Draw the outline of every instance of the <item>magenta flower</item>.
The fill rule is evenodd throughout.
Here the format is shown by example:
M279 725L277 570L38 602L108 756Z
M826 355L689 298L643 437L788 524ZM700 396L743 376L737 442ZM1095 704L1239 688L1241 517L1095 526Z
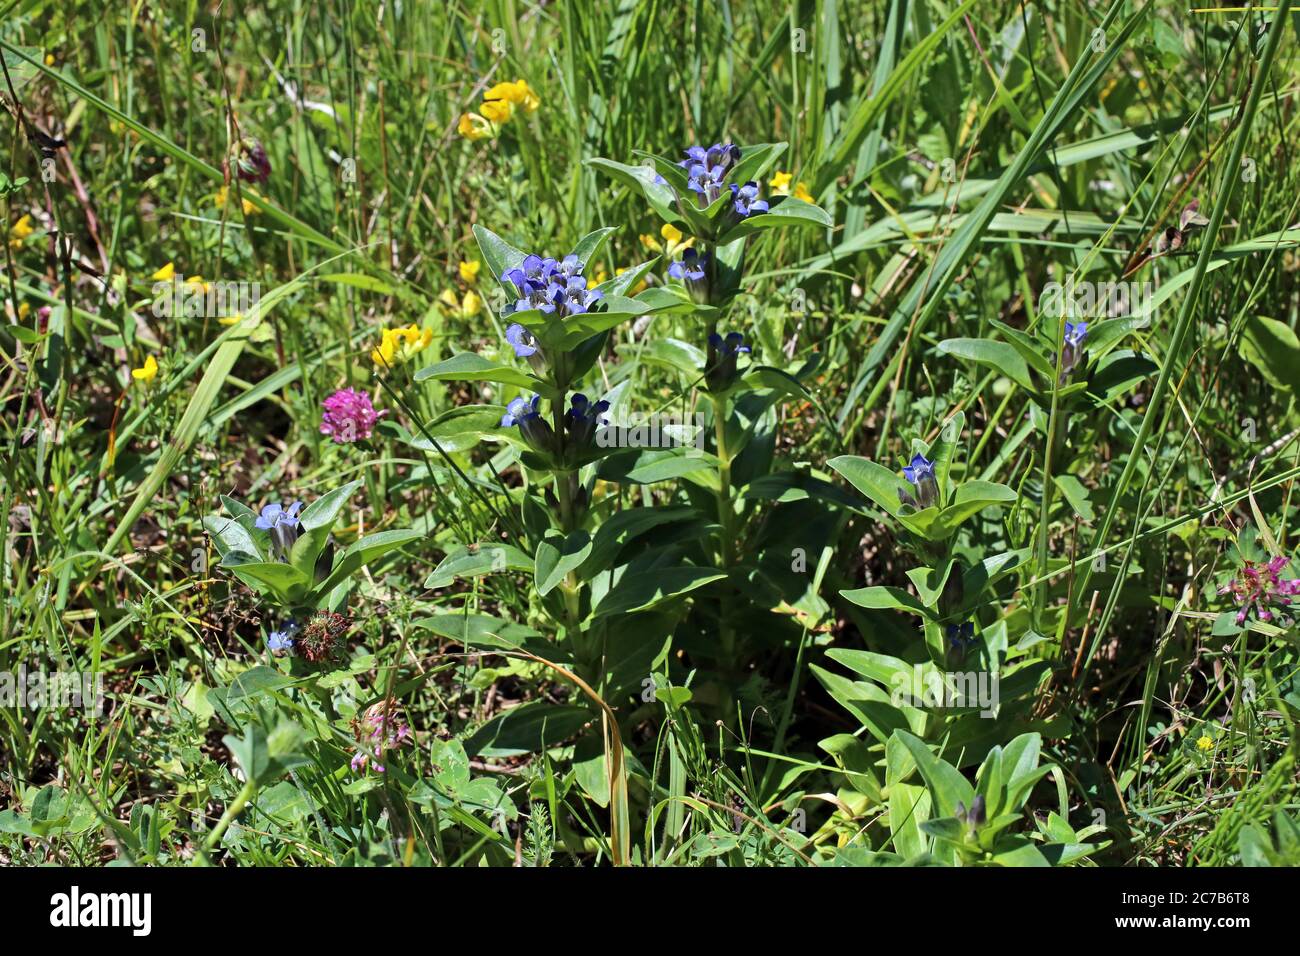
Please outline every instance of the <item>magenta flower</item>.
M1293 596L1300 594L1300 578L1284 578L1279 574L1289 563L1289 559L1278 555L1262 565L1246 559L1237 577L1220 589L1220 594L1231 594L1239 607L1236 617L1237 625L1244 624L1250 611L1254 610L1258 619L1265 622L1272 621L1276 613L1290 606Z
M320 432L333 438L336 443L349 443L369 438L377 421L385 415L386 411L376 411L367 392L344 388L336 391L322 402L323 412Z

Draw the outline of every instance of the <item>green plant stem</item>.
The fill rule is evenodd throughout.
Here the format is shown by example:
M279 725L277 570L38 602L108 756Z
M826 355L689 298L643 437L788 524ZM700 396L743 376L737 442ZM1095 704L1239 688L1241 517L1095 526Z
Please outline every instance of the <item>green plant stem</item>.
M201 858L202 862L206 865L210 864L208 857L230 825L247 804L256 791L256 780L248 779L234 800L230 802L222 816L205 841Z
M720 530L720 569L729 572L734 560L734 510L731 492L731 461L727 447L726 430L728 403L725 395L711 395L713 405L717 454L719 461L718 473L719 487L717 495ZM729 670L735 668L735 636L730 621L730 593L729 582L723 581L724 589L720 607L720 630L721 652L724 664Z

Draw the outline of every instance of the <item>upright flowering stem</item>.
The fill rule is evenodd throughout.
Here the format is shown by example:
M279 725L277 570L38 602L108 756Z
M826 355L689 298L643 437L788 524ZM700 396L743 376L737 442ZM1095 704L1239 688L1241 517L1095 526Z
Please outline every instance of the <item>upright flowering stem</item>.
M719 488L717 496L720 530L720 569L729 573L734 559L735 532L734 527L734 509L731 492L731 459L727 448L726 429L728 410L728 401L725 395L711 395L714 414L717 455L719 460L718 476ZM730 623L730 602L729 585L725 581L720 616L720 634L722 655L727 669L735 666L735 644L734 631Z

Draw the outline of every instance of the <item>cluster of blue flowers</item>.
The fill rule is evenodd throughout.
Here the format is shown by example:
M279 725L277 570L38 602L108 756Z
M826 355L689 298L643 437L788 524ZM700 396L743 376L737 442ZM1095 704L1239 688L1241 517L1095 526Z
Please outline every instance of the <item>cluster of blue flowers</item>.
M588 312L604 295L599 289L588 289L586 279L583 275L584 264L572 253L560 261L535 255L526 256L520 267L508 271L500 278L514 285L518 298L513 311L537 310L545 314L562 317Z
M729 187L733 198L733 209L740 218L745 218L754 213L768 212L769 204L758 198L759 189L758 182L750 181L740 185L724 182L741 157L741 149L732 143L714 144L708 148L693 146L685 151L686 159L678 163L688 173L688 187L699 196L701 206L707 208L723 194L724 188Z
M522 437L534 450L545 453L554 453L560 450L554 429L540 414L540 396L535 395L530 398L517 397L510 402L501 422L502 427L518 426ZM593 440L597 427L608 424L602 417L611 405L605 399L593 403L584 393L575 393L570 398L570 408L564 412L563 426L567 439L566 448L578 451L588 448Z

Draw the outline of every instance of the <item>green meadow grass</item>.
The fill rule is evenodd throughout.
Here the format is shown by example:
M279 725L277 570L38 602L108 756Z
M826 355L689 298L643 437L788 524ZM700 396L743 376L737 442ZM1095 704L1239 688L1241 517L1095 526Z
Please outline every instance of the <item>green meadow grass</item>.
M0 675L59 670L103 674L103 710L0 701L0 862L95 865L879 865L909 862L1106 865L1276 865L1300 861L1295 723L1300 710L1297 634L1281 605L1238 622L1226 587L1247 561L1291 556L1300 456L1298 20L1289 10L1193 10L1171 3L807 2L269 2L143 5L1 0L4 252L0 476ZM743 283L721 310L669 309L616 325L581 380L585 393L636 396L637 408L700 414L705 456L659 459L626 477L596 468L588 532L620 513L646 517L617 547L644 585L608 614L564 552L545 572L536 523L549 485L499 419L528 367L508 348L490 238L557 257L607 229L585 273L604 281L655 258L661 223L643 194L593 159L629 164L716 142L789 144L760 182L786 170L833 224L755 232L745 247ZM280 613L232 564L208 517L323 495L354 481L324 561L369 534L402 531L332 592L354 621L344 653L324 672L265 650ZM963 600L1007 704L996 719L890 705L891 678L949 660L943 627ZM943 546L917 532L869 461L896 476L923 447L953 489L995 487ZM1064 331L1043 304L1049 284L1137 282L1142 304L1089 326L1089 352L1074 380L1058 378ZM257 289L248 315L158 315L154 275L170 262L176 274ZM714 329L743 331L762 382L745 396L720 400L703 386L704 341ZM320 432L322 400L343 386L367 390L385 416L368 442L338 445ZM352 765L361 710L380 701L399 708L415 740L385 753L385 773ZM459 132L493 85L523 78L539 100L480 141ZM371 359L385 328L428 329L426 348L387 375ZM243 136L261 141L273 171L262 184L226 172ZM1007 814L1000 843L965 835L972 794ZM994 579L953 598L937 575L950 557ZM462 352L519 370L486 382L441 366ZM651 290L668 284L662 258L646 273ZM1199 224L1168 234L1194 200Z

